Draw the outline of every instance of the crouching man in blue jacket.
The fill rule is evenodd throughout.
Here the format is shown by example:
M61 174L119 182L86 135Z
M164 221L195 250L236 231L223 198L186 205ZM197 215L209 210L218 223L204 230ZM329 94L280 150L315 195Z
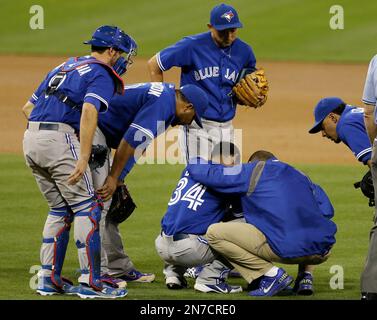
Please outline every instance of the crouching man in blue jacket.
M210 226L207 231L206 237L211 247L228 260L250 285L255 279L260 279L257 289L249 291L250 296L272 296L287 288L293 280L284 270L273 265L274 262L287 264L314 265L322 263L328 259L331 249L335 242L336 225L331 219L334 214L334 210L329 199L323 189L314 183L305 175L291 166L278 160L272 153L265 151L257 151L249 158L249 163L229 168L219 164L189 164L187 168L193 179L217 192L228 194L236 194L240 195L246 223L217 223Z

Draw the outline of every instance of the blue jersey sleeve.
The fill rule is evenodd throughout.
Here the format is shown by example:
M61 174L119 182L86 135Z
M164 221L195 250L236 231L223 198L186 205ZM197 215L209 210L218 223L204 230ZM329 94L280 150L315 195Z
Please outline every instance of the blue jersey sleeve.
M341 138L344 143L349 147L359 162L360 161L367 165L367 161L371 159L372 149L365 127L362 128L351 123L346 123L342 128L341 133L342 137Z
M119 177L119 180L122 181L124 180L126 176L127 176L134 166L136 162L135 157L131 157L126 164L121 173Z
M29 100L29 102L33 103L35 105L39 98L42 94L43 92L47 87L47 81L48 75L41 83L37 89L32 95Z
M236 194L247 193L250 183L251 175L255 165L255 163L240 165L241 166L228 167L218 164L191 164L187 165L187 169L194 180L213 189L214 190L221 193L232 193Z
M140 109L130 125L123 138L134 148L136 148L142 144L147 145L170 125L169 117L170 119L171 115L169 112L169 103L164 98L164 96L157 98L150 98L146 104Z
M86 74L87 78L88 85L86 93L84 98L84 102L90 103L94 105L99 112L106 112L108 108L109 100L113 97L115 90L115 85L113 80L109 73L102 66L98 65L93 71Z
M159 67L162 71L168 70L174 66L181 67L190 65L192 56L191 51L191 43L190 38L186 37L175 44L166 48L159 52L156 56Z

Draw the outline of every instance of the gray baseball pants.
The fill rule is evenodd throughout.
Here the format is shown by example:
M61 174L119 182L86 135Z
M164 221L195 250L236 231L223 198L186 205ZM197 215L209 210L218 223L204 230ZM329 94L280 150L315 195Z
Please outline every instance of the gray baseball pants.
M156 250L161 258L165 263L163 271L166 278L171 277L182 277L188 267L205 266L196 280L197 283L210 284L217 284L218 279L222 278L226 278L229 272L229 268L219 260L217 254L210 248L206 239L202 236L188 234L186 239L174 240L174 236L167 236L162 231L155 241Z
M123 246L122 237L119 230L118 225L110 221L106 217L111 203L111 199L103 203L104 207L102 211L102 216L100 224L101 246L101 274L107 274L114 276L120 276L129 272L134 268L132 261L126 253ZM94 188L97 189L103 185L110 171L111 155L110 150L108 148L107 159L104 165L100 168L91 171L92 175ZM105 137L98 127L93 140L93 145L101 145L107 147L106 141Z
M231 121L224 122L222 123L205 119L201 119L203 128L200 128L194 120L191 125L182 126L180 127L179 144L182 157L185 163L188 163L188 159L199 157L206 160L209 160L211 155L212 150L215 145L222 141L229 142L234 142L235 139L234 134L234 129Z
M29 122L29 128L24 132L23 149L26 163L31 169L41 193L47 202L50 210L43 229L43 242L40 253L42 268L39 274L40 277L49 277L56 262L55 246L59 246L53 240L57 238L60 233L68 231L73 218L70 214L66 214L68 205L76 215L87 210L88 204L92 203L94 193L89 168L82 179L76 185L68 185L67 181L70 174L74 169L80 152L80 145L73 128L64 123L54 124L59 126L59 130L39 130L40 122ZM85 245L88 236L95 226L88 216L74 216L74 235L75 242L78 246L78 257L82 274L78 281L89 284L89 273L90 267ZM65 233L64 237L69 237Z
M377 293L377 209L376 207L373 222L373 227L371 228L370 235L369 247L364 269L361 275L361 291L369 293ZM373 182L375 193L375 201L377 204L377 145L377 141L375 138L373 145L371 170Z

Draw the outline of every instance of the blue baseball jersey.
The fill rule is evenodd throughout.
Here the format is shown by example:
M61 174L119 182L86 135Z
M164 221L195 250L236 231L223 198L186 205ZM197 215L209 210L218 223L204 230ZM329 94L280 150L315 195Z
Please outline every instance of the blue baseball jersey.
M175 44L166 48L159 52L156 56L159 67L163 72L174 66L182 67L181 78L181 85L192 84L197 85L203 89L208 95L209 101L209 105L203 117L206 119L220 122L224 122L234 118L236 109L236 104L231 95L232 89L237 79L239 72L244 68L248 68L255 69L256 60L252 48L240 39L236 39L231 46L224 48L220 48L215 44L210 32L206 32L184 38Z
M175 118L176 107L175 88L174 84L155 82L150 83L142 83L126 86L124 95L116 95L111 99L108 110L105 114L101 114L98 121L98 125L105 137L109 147L116 149L123 138L134 148L141 146L144 150L152 140L167 129ZM121 181L130 172L135 163L134 157L127 162L127 163L120 177Z
M364 110L365 109L347 105L340 118L336 128L337 134L340 140L348 146L356 157L356 159L365 164L371 159L372 147L369 139L367 134L364 122Z
M365 104L370 105L376 106L377 104L377 71L376 73L377 67L377 55L375 55L371 60L369 66L365 82L362 100ZM374 118L375 122L376 124L377 122L377 108L375 108Z
M185 168L178 183L169 201L167 210L161 222L162 229L166 235L174 235L179 233L204 235L211 224L219 222L223 219L229 204L232 200L221 195L201 184L193 179Z
M323 255L328 252L335 242L336 224L330 220L334 213L333 208L329 199L321 187L312 183L308 177L287 164L274 159L266 161L259 180L254 190L249 190L251 178L257 162L242 165L232 172L227 168L221 165L201 164L188 164L188 170L192 178L217 192L242 194L241 200L245 218L247 222L255 226L265 235L272 250L281 258L291 258L317 254Z
M164 132L175 118L176 107L175 92L175 88L174 84L155 82L149 83L142 83L126 86L124 95L116 95L111 99L109 108L107 112L99 117L98 125L102 132L105 136L109 147L116 149L123 138L134 148L147 141L151 141L160 133Z
M85 56L77 58L70 58L67 62L60 65L51 71L33 94L29 101L35 105L29 118L30 121L66 123L71 126L77 131L79 130L81 113L81 108L74 109L59 100L53 95L47 95L45 92L62 66L72 66L73 70L66 73L66 75L60 83L57 90L65 94L75 103L81 107L85 102L93 104L99 112L104 112L107 110L109 101L115 92L115 84L113 79L106 67L97 63L92 63L93 57ZM90 62L87 64L83 63L86 61Z

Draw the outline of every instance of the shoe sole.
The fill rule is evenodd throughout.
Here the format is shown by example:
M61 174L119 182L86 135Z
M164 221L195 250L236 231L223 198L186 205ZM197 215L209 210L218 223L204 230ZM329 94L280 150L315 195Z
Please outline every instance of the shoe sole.
M273 296L282 291L290 285L293 281L293 277L289 276L283 281L283 282L272 291L269 292L268 296Z
M280 292L283 292L285 288L287 288L293 281L293 277L289 276L273 290L270 290L267 294L261 295L255 295L251 294L252 290L251 293L250 291L248 295L254 297L262 297L273 296Z
M74 296L79 294L77 293L64 293L64 295Z
M77 295L81 298L84 299L111 299L124 298L128 293L125 294L120 296L99 296L87 295L78 293Z
M170 283L166 284L167 288L171 290L179 290L187 288L187 287L174 283Z
M314 291L311 289L303 289L299 291L297 291L297 295L309 296L314 294Z
M127 288L127 284L128 285L126 281L118 283L117 282L118 288L123 289Z
M197 283L194 285L194 289L201 292L206 293L210 293L227 294L231 294L238 293L242 292L242 288L240 286L238 289L234 289L231 291L224 292L220 291L210 288L203 284Z
M37 293L42 296L47 296L58 295L62 293L56 292L47 292L39 290L36 290Z
M124 280L117 282L112 283L114 282L106 281L101 281L104 283L109 286L116 288L124 289L127 288L127 282Z
M155 276L144 276L146 277L142 277L138 279L132 280L134 279L129 279L125 281L129 282L133 282L146 283L150 283L154 281L155 280Z

